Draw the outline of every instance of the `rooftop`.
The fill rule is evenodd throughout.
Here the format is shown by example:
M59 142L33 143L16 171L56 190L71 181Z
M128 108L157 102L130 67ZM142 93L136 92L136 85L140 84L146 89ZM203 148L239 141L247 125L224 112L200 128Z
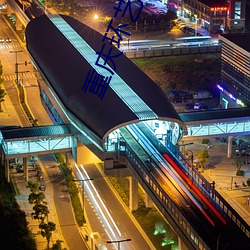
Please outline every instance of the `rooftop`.
M230 41L240 47L248 52L250 52L250 42L249 44L250 38L250 33L238 33L236 34L221 34L220 36Z

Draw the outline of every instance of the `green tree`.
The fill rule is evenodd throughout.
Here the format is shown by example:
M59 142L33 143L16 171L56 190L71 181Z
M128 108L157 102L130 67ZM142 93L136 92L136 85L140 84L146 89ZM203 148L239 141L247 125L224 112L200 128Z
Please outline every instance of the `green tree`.
M4 96L7 94L5 90L3 89L1 85L3 82L2 76L3 72L3 67L0 61L0 112L2 112L2 108L1 105L4 100Z
M244 162L244 159L240 157L234 157L233 160L232 164L236 166L237 170L236 175L243 175L241 168Z
M41 230L41 235L44 237L46 237L47 242L47 246L49 249L49 245L53 230L54 232L56 228L56 224L52 222L48 222L47 224L45 223L41 223L39 226L39 227Z
M55 242L51 248L51 250L66 250L66 248L62 248L62 242L64 241L58 240L57 239L56 244Z
M28 198L29 203L32 204L41 204L46 205L47 203L45 200L44 202L45 198L45 194L42 192L38 192L40 193L35 194L37 193L31 193Z
M2 112L2 103L4 100L4 96L6 95L6 91L5 90L1 88L1 85L0 88L0 112Z
M204 149L198 152L198 163L201 164L202 170L203 172L204 168L204 165L206 161L209 157L208 152L208 150Z
M33 181L28 181L27 186L25 187L30 188L31 193L32 193L36 194L38 190L38 183L32 182Z
M33 210L36 212L31 213L32 217L35 219L36 219L42 223L44 222L45 218L47 218L49 213L49 210L47 206L42 204L36 204L33 208Z

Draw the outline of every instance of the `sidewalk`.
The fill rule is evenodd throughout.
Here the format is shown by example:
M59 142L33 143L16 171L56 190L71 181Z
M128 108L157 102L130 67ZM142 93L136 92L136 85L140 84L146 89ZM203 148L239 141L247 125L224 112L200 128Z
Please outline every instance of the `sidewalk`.
M36 241L38 250L42 250L46 249L47 245L46 238L41 236L38 221L32 218L31 214L34 212L33 208L34 204L29 204L28 199L31 192L29 188L26 188L27 182L25 181L23 173L17 173L14 169L12 173L12 178L14 178L20 192L20 194L16 195L16 199L21 208L26 214L27 221ZM38 160L39 165L41 166L42 172L43 177L46 184L46 190L44 191L45 197L49 211L48 217L48 221L50 221L56 224L56 230L52 234L50 245L51 246L58 240L62 240L62 247L66 247L68 249L66 242L61 232L60 226L55 207L54 202L53 192L53 188L48 176L42 165L42 163ZM29 180L37 183L38 181L36 175L36 171L33 171L31 166L29 168ZM30 166L31 162L29 160L28 165Z
M12 103L8 94L4 96L4 102L1 103L2 111L1 113L0 111L0 122L1 120L0 126L18 126L22 126L22 124ZM2 87L6 92L6 90L3 83L2 86Z
M235 210L248 224L250 227L250 207L247 202L250 195L250 187L243 187L242 182L246 183L247 177L236 176L236 166L232 164L233 159L227 158L227 144L214 139L210 139L209 145L212 145L212 148L207 149L205 144L202 144L202 139L199 140L191 140L195 143L192 145L185 146L185 150L191 150L194 155L194 160L197 159L197 153L204 148L208 150L209 157L206 162L204 171L203 176L210 182L215 181L215 188ZM247 164L242 166L242 170L246 173L250 173L250 165ZM240 186L236 188L234 184L235 182Z

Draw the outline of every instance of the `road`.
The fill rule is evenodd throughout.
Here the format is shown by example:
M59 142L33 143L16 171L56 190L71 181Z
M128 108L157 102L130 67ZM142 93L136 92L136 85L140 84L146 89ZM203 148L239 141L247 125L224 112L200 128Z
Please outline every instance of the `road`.
M123 250L140 249L149 250L153 248L147 242L140 231L134 223L135 220L132 215L128 212L128 208L121 204L116 196L95 164L91 164L78 168L82 170L80 175L76 168L73 169L77 179L85 179L89 176L94 180L84 183L85 198L84 202L85 210L85 214L90 225L92 232L98 232L103 241L103 245L107 245L106 241L115 240L131 239L132 240L121 244L120 249ZM62 232L65 239L70 250L87 249L82 236L84 232L80 233L75 221L65 180L52 155L42 155L39 158L42 163L53 186L53 196ZM114 245L110 244L107 249L116 249Z
M83 240L76 224L75 219L72 208L69 194L67 189L66 182L62 173L58 167L53 156L51 155L42 155L38 157L42 163L53 186L53 193L54 201L62 233L67 244L70 250L80 250L78 249L86 250L88 249Z
M86 210L89 221L91 221L91 225L93 232L99 232L104 240L104 242L110 240L114 241L115 240L132 239L128 242L123 242L120 247L121 250L126 250L139 249L148 250L152 249L134 223L135 221L134 217L128 212L128 208L121 204L116 196L110 188L105 179L100 172L95 164L84 165L84 168L88 174L88 176L94 179L93 181L85 183L85 190L88 197L86 204ZM95 186L95 192L92 188L92 184ZM105 215L105 219L103 218Z

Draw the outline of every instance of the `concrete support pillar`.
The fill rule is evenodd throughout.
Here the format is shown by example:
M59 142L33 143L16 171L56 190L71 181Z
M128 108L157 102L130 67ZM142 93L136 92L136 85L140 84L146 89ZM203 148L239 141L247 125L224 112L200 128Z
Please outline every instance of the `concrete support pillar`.
M69 162L69 155L68 151L65 155L66 161L66 167L69 167L70 163Z
M178 238L178 250L190 250L188 248L179 236Z
M9 5L7 5L7 16L10 17L13 12L11 8L10 9Z
M152 208L153 206L153 202L149 195L146 193L145 194L145 206L148 208Z
M113 159L105 159L104 162L104 170L114 169L113 168Z
M72 156L75 162L77 162L77 140L74 136L72 139Z
M21 31L23 26L22 25L22 24L19 18L16 17L16 29L17 31Z
M1 163L0 161L1 166L4 166L5 162L4 163L5 156L3 150L1 150Z
M77 154L77 159L76 163L79 164L86 164L97 163L101 163L102 161L91 151L84 145L79 141L77 141L77 151L76 156Z
M29 158L25 157L23 159L23 168L25 177L25 181L28 182L29 181L28 170L28 159Z
M5 157L5 176L8 183L10 182L10 176L9 163L9 159L6 159Z
M227 157L230 158L232 157L232 142L233 136L228 136L228 144Z
M129 178L129 196L130 202L129 200L130 211L132 211L138 209L138 182L135 177L131 176L127 178Z

